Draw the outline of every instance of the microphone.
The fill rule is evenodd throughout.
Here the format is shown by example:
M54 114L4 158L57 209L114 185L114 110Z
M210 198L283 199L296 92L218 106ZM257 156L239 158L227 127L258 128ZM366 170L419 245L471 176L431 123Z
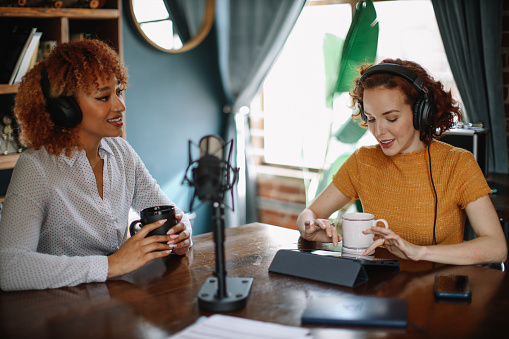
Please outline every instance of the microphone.
M193 178L197 196L199 200L206 202L218 202L222 201L222 189L224 176L222 174L224 166L223 159L223 151L224 143L222 139L212 135L201 138L199 143L200 155L197 166L193 170Z
M223 204L224 194L228 191L232 189L237 179L238 168L234 168L230 163L233 149L233 140L225 144L223 140L219 137L214 135L208 135L200 139L199 145L193 145L199 147L199 159L192 161L192 149L193 143L189 140L189 162L183 182L195 188L194 194L191 203L190 209L192 213L194 201L197 196L200 201L207 203L216 203ZM233 201L233 191L231 191L232 201L232 205L231 209L234 210ZM192 180L187 175L190 169L192 173ZM227 159L223 158L227 153ZM228 152L224 152L226 147Z
M237 179L238 168L234 168L231 164L231 158L233 147L233 139L225 144L221 138L213 135L207 135L201 139L197 147L200 153L198 160L192 160L192 149L193 143L189 140L189 163L182 184L186 183L195 189L190 205L190 210L193 211L193 204L196 197L204 203L212 203L214 210L214 236L216 260L216 268L214 272L215 277L209 277L201 289L198 296L198 305L210 311L219 312L233 311L244 307L250 294L253 278L226 277L226 268L224 250L224 232L225 228L224 219L225 204L224 195L227 191L231 190L232 211L233 209L233 187ZM187 177L191 169L191 178Z

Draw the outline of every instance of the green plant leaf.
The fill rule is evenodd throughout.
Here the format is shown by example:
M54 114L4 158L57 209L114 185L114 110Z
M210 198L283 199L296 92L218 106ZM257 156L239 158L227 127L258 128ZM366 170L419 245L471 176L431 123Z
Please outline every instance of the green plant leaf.
M342 52L344 43L344 39L330 33L326 33L323 40L323 53L324 57L325 79L325 91L326 95L325 102L327 108L332 108L334 89L336 82L338 78L339 69L341 62Z
M346 144L353 144L357 142L365 133L367 129L359 125L360 124L352 119L348 119L334 135L335 138L339 141Z
M350 151L345 153L338 157L335 161L330 167L330 168L326 170L322 173L322 177L318 184L317 191L316 189L317 194L315 195L317 195L325 189L330 182L332 182L333 177L339 169L341 166L348 158L351 155L352 151Z
M333 93L349 92L355 82L353 81L359 76L358 67L367 62L372 64L375 60L378 40L379 28L376 12L372 0L360 1L357 5L352 22L343 46L342 56L338 76Z

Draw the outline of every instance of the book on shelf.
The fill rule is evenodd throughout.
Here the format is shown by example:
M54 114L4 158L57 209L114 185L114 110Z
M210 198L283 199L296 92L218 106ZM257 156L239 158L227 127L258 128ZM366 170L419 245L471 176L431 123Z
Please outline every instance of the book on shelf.
M36 44L36 46L31 58L28 68L27 72L33 68L37 62L38 61L37 56L38 58L38 52L40 44L40 39L39 39Z
M5 24L0 27L2 34L0 34L0 53L0 84L8 84L25 47L30 38L34 31L32 27L24 25L13 25Z
M39 42L43 32L37 32L35 28L30 32L32 33L28 39L15 67L8 84L17 84L21 82L22 78L27 72L30 68L35 62L38 50Z

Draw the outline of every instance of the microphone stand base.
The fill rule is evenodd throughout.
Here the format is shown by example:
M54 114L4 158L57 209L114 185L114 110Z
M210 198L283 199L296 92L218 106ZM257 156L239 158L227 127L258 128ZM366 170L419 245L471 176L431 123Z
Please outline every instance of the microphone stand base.
M249 296L253 280L253 278L246 278L226 277L226 295L223 299L218 297L218 279L215 277L209 277L201 289L198 296L198 306L204 309L215 312L224 312L236 310L243 308L246 304Z

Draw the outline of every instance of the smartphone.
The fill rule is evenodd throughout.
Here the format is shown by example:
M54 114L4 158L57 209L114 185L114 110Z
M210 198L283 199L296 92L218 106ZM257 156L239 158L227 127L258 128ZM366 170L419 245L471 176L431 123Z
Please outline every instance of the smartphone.
M434 293L437 298L469 299L472 297L472 293L468 275L456 275L438 274L435 276L434 289Z

